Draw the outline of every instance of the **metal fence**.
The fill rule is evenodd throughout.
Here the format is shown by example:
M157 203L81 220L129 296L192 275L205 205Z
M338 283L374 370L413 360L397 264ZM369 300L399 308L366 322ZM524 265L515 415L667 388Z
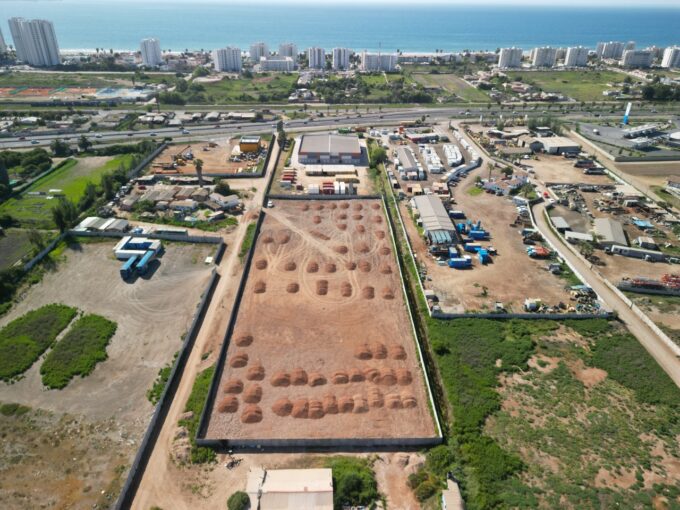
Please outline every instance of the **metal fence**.
M139 235L142 237L171 241L182 242L196 243L219 244L224 242L222 237L216 236L201 236L188 234L184 235L165 233L148 233ZM132 235L128 232L115 232L83 231L69 230L67 234L77 237L121 238Z

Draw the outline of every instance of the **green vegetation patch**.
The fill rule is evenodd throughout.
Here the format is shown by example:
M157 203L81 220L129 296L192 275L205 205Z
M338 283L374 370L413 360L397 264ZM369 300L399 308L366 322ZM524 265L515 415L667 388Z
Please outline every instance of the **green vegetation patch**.
M60 389L65 387L73 377L78 376L85 377L93 371L97 363L107 359L106 347L117 329L117 324L103 317L96 315L85 315L79 319L49 353L41 367L42 380L44 385L52 389Z
M625 77L622 73L611 71L525 71L521 72L511 72L507 73L511 80L519 79L540 89L547 92L564 94L578 101L602 101L604 97L602 93L610 88L608 83L621 83Z
M199 102L207 102L211 104L258 103L265 103L286 100L293 91L298 78L298 74L280 73L262 73L251 77L225 78L217 82L209 82L199 83L204 89L200 91Z
M342 456L329 458L325 466L332 469L334 510L339 510L351 506L358 506L371 507L380 497L372 465L369 460L360 458Z
M171 362L159 370L157 377L153 384L152 388L147 391L147 398L154 406L158 403L164 391L176 360L179 354L177 350Z
M68 325L77 313L77 309L59 304L50 304L28 313L6 325L0 332L0 379L7 381L26 371L52 344L61 331Z
M20 416L30 411L30 407L25 406L17 403L6 403L0 405L0 414L7 417L14 416Z
M180 420L178 425L187 427L191 445L190 461L194 464L213 462L217 459L215 451L209 448L197 446L195 440L200 419L210 388L212 378L215 370L215 366L211 366L198 374L194 382L193 388L185 407L185 412L192 412L191 418Z
M239 257L242 262L252 246L254 241L257 224L256 222L251 222L248 226L242 243L239 252Z

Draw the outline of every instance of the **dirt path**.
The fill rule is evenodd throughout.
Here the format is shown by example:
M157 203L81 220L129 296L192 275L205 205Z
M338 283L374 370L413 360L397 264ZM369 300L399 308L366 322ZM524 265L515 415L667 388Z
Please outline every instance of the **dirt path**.
M197 508L194 502L187 501L182 486L182 473L171 463L170 454L178 420L192 389L193 383L198 372L215 362L223 334L227 326L230 311L234 303L235 290L241 270L238 252L252 214L259 210L268 177L273 170L279 149L278 143L274 149L266 174L254 195L252 208L247 212L233 233L232 243L228 248L218 268L221 277L191 353L175 396L135 497L132 508L146 510L155 505L165 508L181 509ZM200 360L204 352L209 352L212 348L213 354L204 361Z

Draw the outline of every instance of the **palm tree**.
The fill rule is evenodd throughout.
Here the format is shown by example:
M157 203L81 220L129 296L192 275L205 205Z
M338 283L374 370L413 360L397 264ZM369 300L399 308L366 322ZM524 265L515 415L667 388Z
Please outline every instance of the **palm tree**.
M193 164L195 168L199 183L199 187L202 188L203 184L202 175L203 162L202 160L197 158L198 159L194 159Z

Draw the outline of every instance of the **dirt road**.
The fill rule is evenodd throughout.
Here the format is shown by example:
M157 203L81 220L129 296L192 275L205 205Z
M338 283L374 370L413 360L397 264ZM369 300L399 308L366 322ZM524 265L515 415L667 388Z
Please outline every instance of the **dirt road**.
M244 214L241 221L232 235L231 242L218 268L221 277L189 358L173 401L135 497L132 508L146 510L155 505L164 508L184 509L196 508L195 502L185 501L182 483L182 474L172 463L170 456L176 426L190 393L197 373L213 363L218 354L219 347L228 323L230 311L234 303L235 290L241 271L238 252L250 219L259 208L263 198L268 177L274 168L280 147L276 143L266 174L254 194L251 209ZM204 352L209 352L212 345L212 354L205 360L201 359Z

